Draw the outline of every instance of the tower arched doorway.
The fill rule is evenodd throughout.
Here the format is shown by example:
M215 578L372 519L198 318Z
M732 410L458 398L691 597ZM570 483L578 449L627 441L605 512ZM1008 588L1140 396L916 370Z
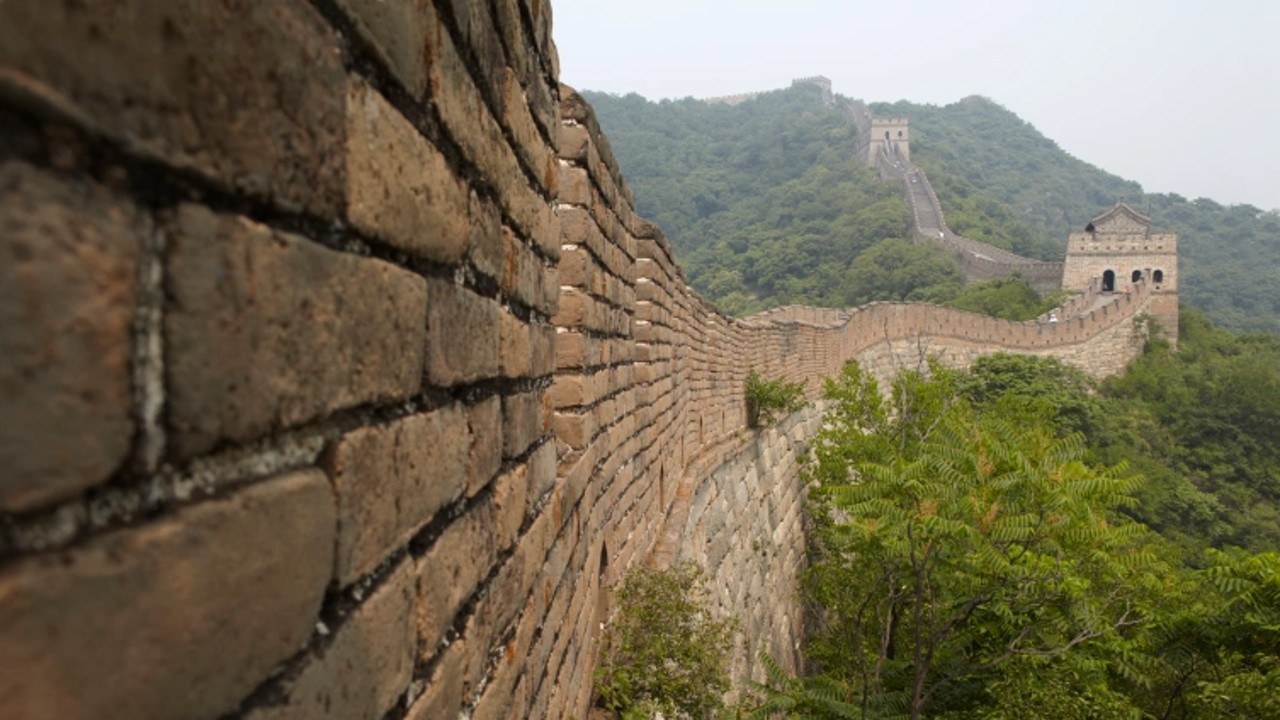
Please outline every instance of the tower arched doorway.
M1104 272L1102 278L1102 292L1113 292L1115 289L1115 272L1109 269Z
M1131 282L1136 283L1142 280L1142 270L1134 270L1131 275Z

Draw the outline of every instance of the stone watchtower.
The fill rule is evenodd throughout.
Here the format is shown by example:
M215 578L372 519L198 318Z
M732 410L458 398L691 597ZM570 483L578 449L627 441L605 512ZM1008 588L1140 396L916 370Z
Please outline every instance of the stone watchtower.
M908 119L904 117L900 118L883 118L871 117L871 123L870 140L867 149L866 162L873 167L877 164L877 158L882 148L886 148L897 153L904 161L910 162Z
M1112 208L1092 219L1083 232L1075 232L1070 235L1064 265L1062 285L1064 290L1078 292L1086 291L1095 281L1102 292L1128 292L1138 281L1147 283L1153 294L1149 313L1157 319L1167 337L1176 341L1178 317L1177 235L1173 233L1153 233L1150 229L1150 219L1121 200Z

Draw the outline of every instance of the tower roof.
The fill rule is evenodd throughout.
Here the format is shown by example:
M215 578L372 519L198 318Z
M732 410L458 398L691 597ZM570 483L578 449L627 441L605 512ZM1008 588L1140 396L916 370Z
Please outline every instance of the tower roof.
M1115 206L1093 218L1086 227L1086 231L1103 233L1116 232L1131 233L1137 231L1146 232L1151 223L1151 219L1133 208L1122 200L1117 202Z

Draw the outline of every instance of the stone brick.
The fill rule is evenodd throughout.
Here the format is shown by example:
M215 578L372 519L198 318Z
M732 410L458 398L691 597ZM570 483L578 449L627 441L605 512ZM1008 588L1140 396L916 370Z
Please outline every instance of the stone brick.
M480 581L487 575L496 557L494 508L491 502L481 502L456 521L450 524L417 563L418 603L416 616L420 659L425 660L433 656L455 616L466 600L475 592Z
M379 720L407 689L411 679L415 655L415 639L412 622L415 595L412 562L403 562L383 584L337 629L331 642L319 656L313 657L298 675L286 684L283 704L255 709L246 716L247 720L309 720L327 718L338 720Z
M467 495L472 496L489 483L500 468L502 459L502 429L501 398L495 395L477 403L468 410L467 420L471 441L467 473Z
M502 309L499 314L500 319L499 330L500 340L499 359L502 377L517 378L530 376L532 365L532 353L529 326L506 309Z
M589 135L585 126L577 123L563 123L558 130L559 156L564 159L582 162L588 158Z
M492 300L482 297L467 289L444 280L433 278L428 281L429 304L426 355L427 379L435 384L447 387L497 376L499 372L499 305Z
M320 471L293 472L249 487L226 498L205 502L143 527L110 533L64 553L22 559L0 573L0 693L6 718L102 718L104 713L123 720L168 719L180 708L184 718L213 719L230 712L279 663L300 649L312 632L332 567L334 512L329 487Z
M202 173L227 188L273 200L285 206L336 218L344 183L344 93L336 91L345 82L341 54L331 29L308 3L301 0L249 3L226 0L135 0L131 2L49 3L42 0L8 0L0 27L0 64L33 76L70 100L103 133L139 153Z
M173 305L165 320L169 415L175 450L183 457L208 450L221 440L244 441L358 403L412 396L419 390L422 374L427 292L422 278L381 261L339 253L234 216L218 215L198 206L182 206L171 223L167 273Z
M528 494L526 514L532 513L533 509L541 498L554 487L557 477L557 459L554 443L546 443L531 455L528 465Z
M429 0L398 0L392 3L385 0L338 0L339 5L354 19L357 30L371 45L399 82L415 97L420 96L425 89L427 78L425 47L427 32L435 32L438 22L433 3Z
M0 164L0 398L0 510L23 510L66 497L106 479L127 458L132 434L130 364L140 236L151 230L135 208L93 183L67 183L22 163Z
M552 197L556 195L558 187L558 160L544 140L530 112L530 108L522 86L515 72L509 68L504 68L502 80L503 123L510 131L516 143L515 148L544 193Z
M551 399L554 407L558 409L576 407L585 403L588 392L586 385L588 380L587 376L576 374L562 374L556 376L550 391Z
M555 281L554 270L548 270L532 249L504 225L503 230L504 257L501 288L505 295L541 312L549 314L554 312L554 305L549 303L548 298L557 298L558 292L547 292L546 284L550 283L554 291Z
M546 376L555 370L556 360L555 356L556 350L555 342L556 336L556 329L553 325L542 323L535 323L530 326L531 358L531 372L533 376L538 377Z
M473 191L471 197L470 218L471 234L469 242L469 256L476 269L487 276L497 279L501 277L506 259L504 243L505 228L501 226L501 215L498 207L489 201L480 199Z
M596 426L590 412L579 414L555 412L553 424L556 436L559 440L576 449L583 449L596 431Z
M546 393L539 391L503 396L503 456L508 459L521 455L536 440L550 430L550 400Z
M434 103L451 137L458 143L464 154L480 171L486 180L497 190L500 201L508 214L526 236L536 237L545 211L549 215L549 206L529 184L515 153L507 143L500 127L473 80L448 31L442 25L437 31L428 35L429 83ZM458 12L458 17L465 16L467 12Z
M585 335L580 332L565 331L563 327L558 327L555 344L555 357L556 367L563 370L580 368L587 364L586 351L587 346L590 341Z
M347 213L353 225L407 252L447 264L458 264L466 254L471 231L469 224L470 196L468 189L455 175L442 154L430 143L377 92L361 81L350 82L348 93L348 134Z
M562 202L582 206L589 206L592 201L592 188L589 176L585 169L573 166L567 163L560 164L559 192L558 199Z
M493 493L496 523L495 528L495 542L499 551L506 550L514 541L524 520L529 481L526 465L520 465L503 474L495 483Z
M461 713L464 700L463 675L463 663L467 649L465 638L452 642L443 654L432 675L424 692L408 710L407 720L433 720L458 717Z
M326 463L334 485L338 510L338 539L335 557L335 578L344 586L372 570L391 552L402 546L443 507L461 497L466 487L471 448L466 412L462 405L454 404L437 410L404 418L388 425L362 428L345 435L330 454Z

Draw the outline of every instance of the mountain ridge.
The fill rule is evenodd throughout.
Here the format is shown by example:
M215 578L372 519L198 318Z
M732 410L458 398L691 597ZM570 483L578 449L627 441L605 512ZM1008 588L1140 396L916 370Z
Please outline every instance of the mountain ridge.
M597 111L635 193L639 210L666 230L696 286L729 312L744 313L795 302L837 306L873 299L940 299L949 292L929 288L950 287L935 268L915 295L868 296L849 286L855 260L876 243L909 236L892 198L876 192L874 180L842 166L856 165L850 123L840 129L814 86L765 92L734 106L710 105L691 98L651 102L633 93L623 96L583 91ZM913 161L928 172L953 231L1034 259L1059 259L1069 233L1120 198L1154 216L1157 225L1182 237L1184 300L1203 309L1216 323L1235 330L1280 333L1280 213L1163 193L1144 193L1142 186L1071 155L1012 111L978 94L944 106L899 102L870 104L877 114L910 118ZM759 180L778 179L766 171L746 182L736 198L731 183L751 170L732 150L743 145L761 154L807 148L780 183L762 186ZM834 184L857 188L848 201L835 199ZM679 156L678 164L664 167L663 156ZM827 140L827 153L812 144ZM813 246L838 245L817 253Z

